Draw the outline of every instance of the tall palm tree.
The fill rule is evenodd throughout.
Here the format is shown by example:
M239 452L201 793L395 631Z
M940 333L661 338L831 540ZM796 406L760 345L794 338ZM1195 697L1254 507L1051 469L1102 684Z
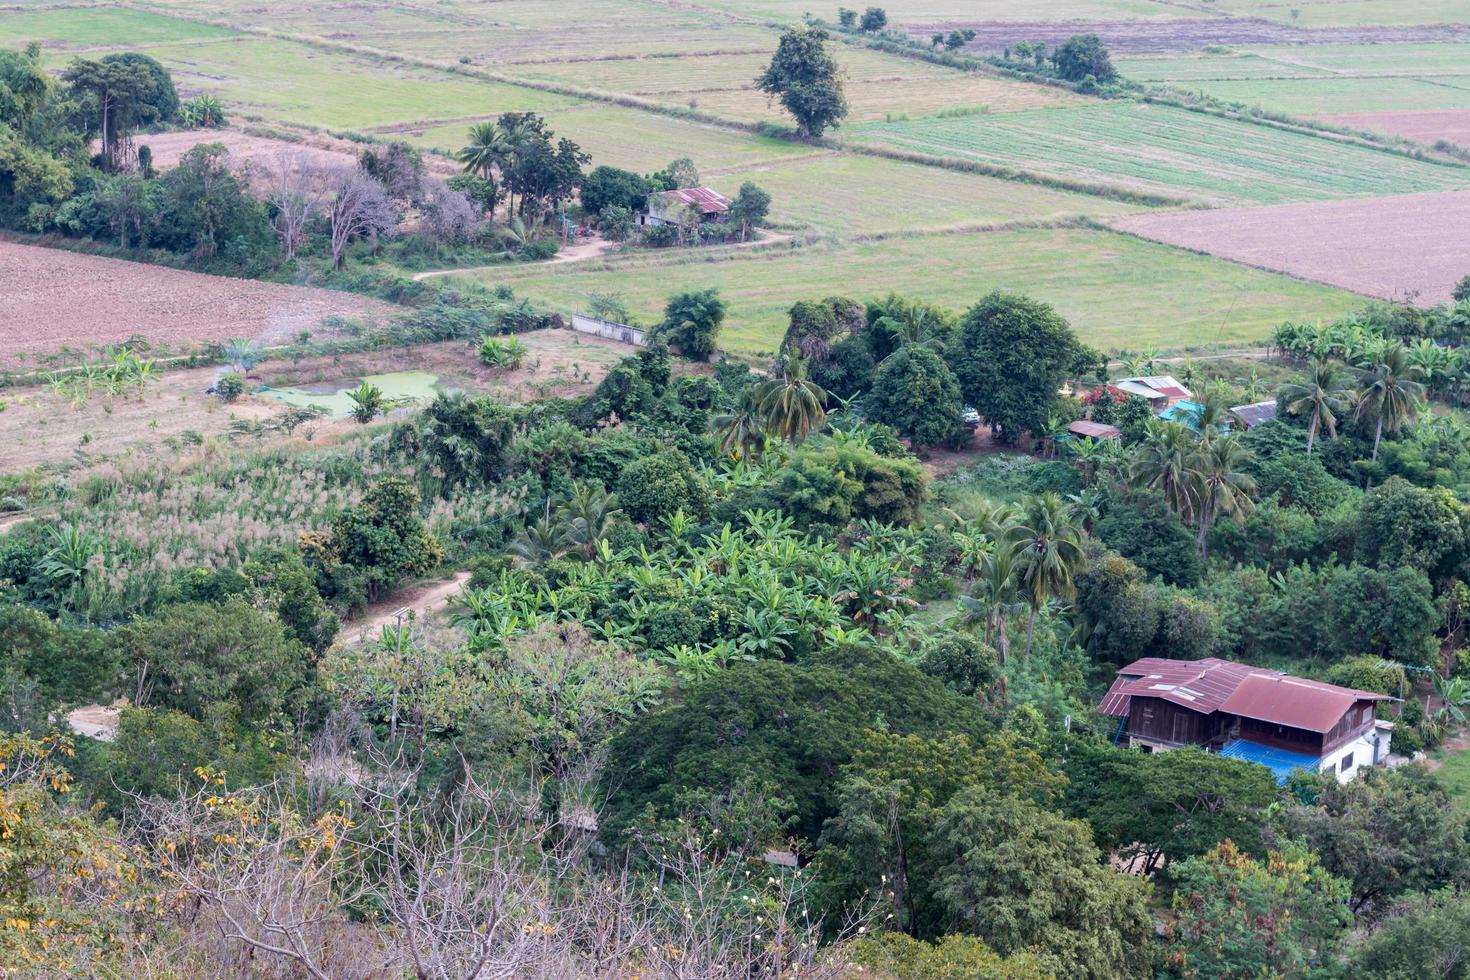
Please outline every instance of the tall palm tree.
M748 387L743 393L734 411L717 416L713 421L714 427L721 433L720 450L722 454L744 459L757 455L764 446L766 438L765 424L759 408L757 392Z
M1351 409L1356 399L1349 377L1334 362L1318 359L1300 382L1283 386L1282 395L1288 414L1309 416L1307 454L1311 456L1318 431L1325 429L1331 439L1336 439L1338 415Z
M547 513L528 523L507 548L511 554L530 564L539 564L563 556L572 544L567 526Z
M1074 576L1086 563L1081 531L1069 505L1055 493L1048 491L1025 501L1022 522L1013 532L1013 550L1019 565L1020 580L1030 604L1025 655L1029 656L1032 647L1035 621L1040 608L1054 598L1072 598L1075 594Z
M961 601L964 606L972 606L983 615L985 642L994 644L1000 663L1004 664L1010 651L1006 625L1009 617L1019 612L1025 604L1020 582L1021 563L1014 549L996 548L986 558L967 602Z
M463 164L466 172L476 174L495 187L495 171L504 166L511 151L511 145L505 132L494 122L483 122L471 126L469 132L469 143L456 154L457 160Z
M762 383L756 391L757 408L765 420L767 428L793 444L801 442L813 431L820 428L825 420L826 391L807 378L804 363L799 356L793 355L787 358L781 369L781 374Z
M1256 490L1256 482L1242 470L1252 457L1251 452L1241 443L1239 435L1231 434L1202 442L1190 465L1197 483L1196 494L1199 511L1199 545L1201 556L1207 558L1207 534L1215 519L1222 515L1229 515L1239 524L1253 505L1252 497Z
M1196 504L1193 483L1191 479L1191 458L1195 450L1194 435L1184 426L1174 423L1152 422L1144 439L1135 450L1128 471L1128 482L1135 487L1143 487L1160 491L1170 509L1182 517L1188 517L1194 513Z
M1376 353L1373 364L1363 373L1361 392L1355 418L1370 416L1376 419L1375 436L1371 461L1376 462L1382 435L1385 431L1396 432L1405 424L1414 421L1421 409L1426 387L1418 380L1420 369L1409 363L1406 350L1400 342L1385 343Z

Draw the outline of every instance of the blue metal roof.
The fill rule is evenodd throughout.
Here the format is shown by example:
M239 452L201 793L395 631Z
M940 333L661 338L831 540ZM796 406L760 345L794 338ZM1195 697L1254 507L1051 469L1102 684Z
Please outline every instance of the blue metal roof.
M1278 784L1284 784L1291 773L1299 768L1315 772L1320 764L1320 758L1300 753L1269 747L1239 739L1230 741L1221 751L1219 755L1238 758L1257 763L1270 769L1276 777Z

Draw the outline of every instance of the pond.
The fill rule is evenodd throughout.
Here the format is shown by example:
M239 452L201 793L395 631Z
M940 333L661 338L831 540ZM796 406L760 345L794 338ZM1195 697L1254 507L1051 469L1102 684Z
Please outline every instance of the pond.
M437 375L421 371L404 371L284 388L263 387L254 394L299 407L320 407L333 416L349 416L354 406L347 393L355 389L364 381L381 389L385 398L392 402L432 400L443 389L439 388Z

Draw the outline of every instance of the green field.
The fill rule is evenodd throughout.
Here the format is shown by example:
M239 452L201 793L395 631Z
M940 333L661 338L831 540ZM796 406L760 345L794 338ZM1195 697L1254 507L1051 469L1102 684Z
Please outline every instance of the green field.
M1463 22L1466 17L1464 0L1285 0L1211 0L1210 5L1214 12L1224 15L1265 18L1304 27L1356 26L1430 25Z
M773 218L782 225L807 226L842 236L1021 221L1052 221L1080 216L1101 217L1137 211L1143 208L1107 198L1059 191L1039 186L858 155L829 153L708 175L709 185L732 197L744 181L753 181L773 195Z
M961 310L992 288L1023 292L1053 304L1073 322L1083 340L1108 350L1145 347L1190 348L1260 342L1281 319L1331 319L1363 305L1362 297L1102 230L1046 229L975 234L923 235L825 247L713 251L697 254L671 252L556 267L527 266L467 275L486 284L507 283L519 293L568 313L584 308L591 293L618 293L645 322L656 319L667 296L684 288L718 287L731 308L721 345L750 356L774 352L785 329L787 308L798 299L840 294L865 299L895 290Z
M1470 188L1470 169L1444 167L1331 140L1169 107L1136 103L1108 103L1081 107L896 123L878 123L852 127L849 138L895 148L1034 170L1079 180L1126 186L1223 203L1266 203Z
M19 12L7 11L0 15L0 46L16 48L33 41L41 42L50 51L67 50L91 47L111 47L122 41L130 46L185 41L199 41L233 36L229 30L137 10L110 8L86 8Z
M553 109L574 104L576 99L542 91L332 52L289 41L254 39L199 47L142 48L170 69L182 94L215 93L233 110L271 120L344 130L473 115L490 115L513 110Z
M1362 112L1470 108L1470 86L1462 88L1436 81L1394 77L1338 77L1280 80L1191 82L1180 87L1199 90L1223 100L1261 106L1273 111L1300 116Z
M1455 751L1434 753L1434 758L1439 764L1435 774L1449 793L1461 808L1470 808L1470 749L1463 748Z
M1184 83L1202 81L1294 78L1301 77L1330 77L1335 74L1329 69L1297 63L1289 64L1252 51L1232 54L1213 54L1158 56L1128 56L1115 58L1114 63L1120 73L1130 80L1141 82L1174 83L1190 88L1195 87ZM1305 49L1297 48L1301 58L1306 58Z

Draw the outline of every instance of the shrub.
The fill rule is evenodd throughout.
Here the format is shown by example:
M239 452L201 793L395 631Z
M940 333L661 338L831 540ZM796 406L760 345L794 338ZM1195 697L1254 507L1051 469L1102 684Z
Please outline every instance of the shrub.
M707 495L704 487L685 456L677 450L666 449L632 463L623 472L617 484L617 497L623 509L633 521L653 526L662 526L675 513L681 510L691 517L703 516L707 508Z
M222 401L229 402L233 401L245 392L246 384L244 377L237 372L229 372L221 376L215 385L215 393Z

